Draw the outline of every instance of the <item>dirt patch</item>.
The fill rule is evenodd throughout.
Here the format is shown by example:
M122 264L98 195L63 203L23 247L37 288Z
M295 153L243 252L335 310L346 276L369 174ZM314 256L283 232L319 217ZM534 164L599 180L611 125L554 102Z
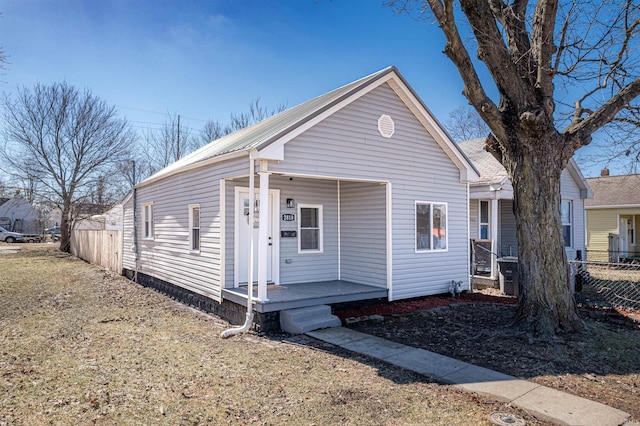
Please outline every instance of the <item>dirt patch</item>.
M193 310L163 295L97 268L46 245L32 244L15 254L2 255L0 262L0 425L89 424L160 424L183 425L214 424L318 424L392 425L411 424L448 425L490 425L489 414L498 411L507 411L524 417L529 425L545 424L517 409L454 388L429 382L419 375L300 336L264 336L253 333L224 340L217 336L230 325L215 317Z
M516 307L514 298L479 293L472 295L463 295L459 300L448 297L431 297L409 302L401 302L350 310L336 313L343 318L356 318L350 328L401 343L425 349L587 398L629 412L632 416L631 421L640 421L640 328L628 318L634 314L627 312L624 316L614 310L580 309L588 331L583 334L565 336L549 342L540 342L527 335L515 333L510 327L515 318Z

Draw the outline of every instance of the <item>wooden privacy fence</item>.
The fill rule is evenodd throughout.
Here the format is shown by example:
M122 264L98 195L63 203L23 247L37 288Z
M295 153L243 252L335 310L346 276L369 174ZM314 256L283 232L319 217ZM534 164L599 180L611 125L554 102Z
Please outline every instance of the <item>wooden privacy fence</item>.
M71 237L71 253L78 257L93 264L99 265L119 274L122 274L122 255L123 231L109 230L73 230Z

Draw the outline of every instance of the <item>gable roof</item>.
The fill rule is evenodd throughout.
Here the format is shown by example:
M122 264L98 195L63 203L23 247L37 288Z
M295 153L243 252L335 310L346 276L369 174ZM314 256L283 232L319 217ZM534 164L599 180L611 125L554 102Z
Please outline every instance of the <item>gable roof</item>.
M592 188L594 195L593 199L585 201L585 208L599 208L597 207L609 208L640 207L640 174L632 174L630 175L608 176L603 176L587 179L588 184Z
M404 80L395 67L389 67L367 76L282 112L253 125L217 139L170 165L137 185L141 187L174 174L220 161L235 155L248 155L253 151L263 151L269 148L269 155L277 155L278 148L313 124L345 106L382 84L388 83L427 129L431 130L433 137L461 171L461 180L476 180L479 174L460 148L452 140L421 100Z
M479 138L457 143L458 145L466 154L480 172L480 178L475 182L470 184L474 186L491 185L500 185L500 188L511 189L511 183L505 168L492 154L484 149L484 143L487 138ZM566 169L580 190L580 197L584 199L592 198L593 194L589 185L583 175L573 157L569 162Z
M28 200L21 195L16 195L16 196L6 201L0 205L0 217L7 217L25 220L36 220L38 217L38 212Z
M473 185L499 184L504 184L508 179L508 175L503 165L489 152L484 149L484 143L486 138L479 138L457 143L461 149L462 149L478 170L480 174L480 178Z

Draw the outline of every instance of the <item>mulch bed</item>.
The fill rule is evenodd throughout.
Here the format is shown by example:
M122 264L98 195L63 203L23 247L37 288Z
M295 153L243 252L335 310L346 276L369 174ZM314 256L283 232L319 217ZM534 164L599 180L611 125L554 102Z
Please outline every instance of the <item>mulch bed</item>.
M500 296L477 292L473 293L462 293L458 297L454 298L450 296L432 296L416 299L384 303L367 306L357 307L339 310L333 313L343 320L350 317L359 317L373 315L383 315L402 314L456 304L465 303L475 303L479 302L490 303L497 303L511 305L517 305L517 298L509 296Z
M477 292L472 294L462 294L456 298L448 296L432 296L414 300L394 302L341 310L334 312L350 328L407 345L421 348L587 398L631 413L631 421L640 421L640 365L637 357L640 352L640 322L633 321L638 312L621 311L601 306L597 309L577 295L579 312L587 327L586 333L561 335L550 341L542 341L511 327L515 319L517 298Z

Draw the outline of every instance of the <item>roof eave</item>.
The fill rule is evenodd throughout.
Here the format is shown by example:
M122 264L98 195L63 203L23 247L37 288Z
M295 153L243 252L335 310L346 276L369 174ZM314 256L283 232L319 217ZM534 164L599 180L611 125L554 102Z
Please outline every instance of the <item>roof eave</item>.
M251 148L241 150L216 156L191 164L182 167L161 175L153 176L141 182L134 187L136 190L159 181L181 173L204 167L221 162L249 155Z

